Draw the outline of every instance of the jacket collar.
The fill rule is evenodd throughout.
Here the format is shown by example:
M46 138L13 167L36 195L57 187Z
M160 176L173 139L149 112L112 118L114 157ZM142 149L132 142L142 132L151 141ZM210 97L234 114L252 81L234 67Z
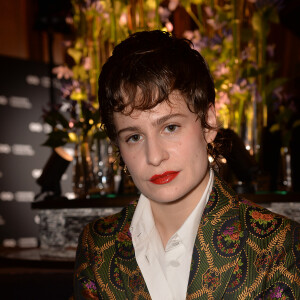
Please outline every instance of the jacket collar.
M214 186L207 204L199 226L194 248L191 267L188 290L188 298L194 298L204 294L215 299L221 299L229 283L234 270L240 258L247 236L247 232L244 226L240 220L240 213L238 197L230 187L215 174L215 179Z
M215 174L214 185L200 223L194 247L188 289L187 293L189 297L197 298L197 295L206 294L210 295L217 299L221 299L225 291L235 267L240 257L247 235L243 225L240 221L239 214L239 205L238 196L220 178L216 172ZM124 225L122 229L117 236L116 241L116 255L119 267L128 272L121 272L124 282L124 289L130 289L136 295L143 293L150 297L149 293L142 275L135 259L133 246L130 231L129 229L137 202L136 200L126 208L122 213L126 214ZM137 275L139 278L138 283L141 287L132 288L132 282L136 282Z
M126 299L132 299L132 293L134 296L134 298L139 299L141 295L143 299L147 299L151 300L150 294L147 288L145 281L139 268L137 262L135 258L135 254L130 231L130 226L135 209L137 205L137 201L130 204L121 212L125 217L125 221L123 227L120 231L116 236L115 245L116 261L115 259L116 264L115 267L118 268L117 273L122 281L122 285L125 290L126 295Z

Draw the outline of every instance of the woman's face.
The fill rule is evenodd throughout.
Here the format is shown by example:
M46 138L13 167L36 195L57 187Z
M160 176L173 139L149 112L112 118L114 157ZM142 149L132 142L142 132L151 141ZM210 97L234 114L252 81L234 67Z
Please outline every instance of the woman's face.
M184 99L178 92L172 92L169 97L170 103L164 102L158 105L153 109L146 111L142 111L134 110L129 116L118 112L114 113L114 122L118 136L117 137L118 143L122 157L138 189L148 198L152 201L159 203L169 203L179 200L194 201L195 197L199 200L206 187L208 180L208 161L206 145L214 140L216 133L214 130L203 130L196 114L192 113L188 108ZM208 124L212 126L216 126L215 109L211 106L208 112L207 119Z

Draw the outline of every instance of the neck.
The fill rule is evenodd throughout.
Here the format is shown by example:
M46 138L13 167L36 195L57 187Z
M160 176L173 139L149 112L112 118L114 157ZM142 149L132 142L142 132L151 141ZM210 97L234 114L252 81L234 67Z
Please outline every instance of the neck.
M172 202L167 203L163 203L157 202L150 200L152 212L156 227L160 235L164 248L171 237L178 231L185 221L195 208L199 202L204 192L209 180L209 173L208 171L200 185L188 194L183 197Z

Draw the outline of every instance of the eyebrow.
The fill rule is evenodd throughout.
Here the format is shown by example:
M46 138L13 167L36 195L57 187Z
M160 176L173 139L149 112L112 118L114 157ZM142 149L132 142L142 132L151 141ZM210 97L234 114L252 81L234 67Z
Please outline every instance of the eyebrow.
M153 122L155 123L151 125L155 125L154 126L156 125L157 126L161 125L170 119L177 117L183 117L186 115L179 113L174 113L176 114L171 114L164 116L160 118Z
M156 120L151 124L154 126L159 126L166 122L167 121L173 118L178 117L185 117L185 115L180 113L176 113L174 114L170 114L162 117ZM132 132L135 131L141 131L140 127L136 126L130 126L119 130L117 133L117 134L119 137L121 133L128 131Z
M131 132L136 131L140 131L140 128L136 126L131 126L129 127L128 127L121 129L117 132L117 134L119 137L121 133L122 135L122 133L127 131Z

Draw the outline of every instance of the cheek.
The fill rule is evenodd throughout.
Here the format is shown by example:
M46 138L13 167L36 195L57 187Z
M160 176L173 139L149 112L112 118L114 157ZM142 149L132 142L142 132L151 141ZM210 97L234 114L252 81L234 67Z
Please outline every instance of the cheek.
M140 164L140 159L139 155L138 155L129 149L127 149L120 147L120 152L121 156L131 175L136 173L138 171L139 167L138 167L141 163Z
M132 168L133 163L134 161L134 157L131 156L126 153L124 154L123 155L121 151L121 155L125 164L128 166L126 167Z
M197 159L202 158L205 156L207 156L206 143L202 135L198 136L198 138L197 139L195 134L194 137L194 138L189 140L189 143L185 143L184 148L185 153L188 153L191 158L193 158Z
M122 159L127 166L130 164L130 159L129 152L124 149L124 148L120 146L119 148L120 152L120 157L121 155Z

